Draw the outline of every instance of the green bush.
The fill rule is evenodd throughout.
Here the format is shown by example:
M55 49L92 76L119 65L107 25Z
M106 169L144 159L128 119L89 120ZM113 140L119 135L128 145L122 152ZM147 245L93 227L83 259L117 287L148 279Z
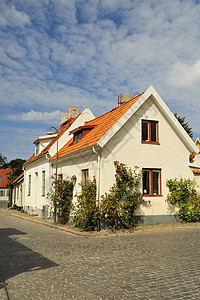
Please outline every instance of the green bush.
M122 163L115 161L114 164L116 172L115 178L116 182L110 190L110 193L102 197L101 208L101 213L107 224L107 226L113 229L126 228L131 228L136 225L135 212L141 204L146 204L146 202L143 198L143 196L139 190L139 184L141 180L141 173L137 173L137 166L133 170Z
M178 180L175 178L176 179L171 179L167 180L166 185L169 189L169 193L168 193L166 201L171 204L173 205L177 205L179 208L178 216L184 221L189 222L195 222L200 220L200 197L198 194L197 189L197 185L195 180L187 179L182 179Z
M75 180L73 176L71 179L61 180L54 180L52 184L53 186L52 190L48 196L51 200L53 204L55 210L57 214L58 220L61 224L66 224L69 220L70 212L72 205L73 192L73 188L75 183Z
M83 228L84 230L89 231L93 230L96 226L97 222L98 208L96 204L96 181L94 177L93 181L89 181L89 180L84 183L81 183L81 192L77 197L77 204L74 208L74 221L76 226L79 227Z

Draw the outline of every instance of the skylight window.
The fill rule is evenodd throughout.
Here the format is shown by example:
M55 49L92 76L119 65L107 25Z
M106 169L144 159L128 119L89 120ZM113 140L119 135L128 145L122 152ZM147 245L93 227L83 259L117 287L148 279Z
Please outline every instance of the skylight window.
M4 177L3 175L0 179L0 182L3 182L1 181L5 178Z

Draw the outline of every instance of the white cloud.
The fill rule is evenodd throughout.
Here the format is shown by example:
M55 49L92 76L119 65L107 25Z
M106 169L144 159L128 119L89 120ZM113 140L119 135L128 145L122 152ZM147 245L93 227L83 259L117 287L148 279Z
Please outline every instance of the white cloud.
M199 88L200 80L200 60L199 60L195 62L196 63L190 65L186 63L179 62L175 63L172 67L172 69L169 75L169 83L173 86L179 87L182 88L194 88L197 84Z
M30 18L27 14L22 11L17 10L15 6L14 5L8 6L6 6L4 1L3 1L0 6L1 10L0 15L0 26L4 27L9 25L9 26L13 27L18 26L18 27L22 27L27 24L30 24Z
M54 121L52 120L56 120L61 116L61 112L57 110L58 111L50 112L41 112L32 110L26 113L12 115L8 115L7 117L12 120L19 121L27 121L38 122L36 121L44 122L48 123Z
M4 0L0 5L0 24L3 28L1 32L0 57L0 105L4 110L8 109L13 116L13 121L19 110L18 118L22 120L38 123L43 119L47 120L53 118L53 111L66 112L71 104L79 107L81 111L88 105L97 116L117 105L117 96L122 93L136 94L145 90L148 86L153 85L164 100L174 112L184 115L196 132L200 134L198 118L199 104L200 61L200 41L199 37L200 27L199 17L200 13L200 4L192 0L172 0L166 1L148 0L57 0L53 1L41 0L11 0L11 5L6 5ZM37 120L38 112L43 112ZM61 117L55 114L56 119Z

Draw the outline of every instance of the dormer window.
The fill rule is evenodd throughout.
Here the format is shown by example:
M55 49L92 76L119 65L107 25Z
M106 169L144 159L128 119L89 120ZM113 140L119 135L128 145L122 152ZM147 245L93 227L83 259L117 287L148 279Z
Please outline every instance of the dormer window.
M78 143L77 142L82 139L82 131L77 131L79 132L74 133L74 143Z
M35 151L36 157L39 153L39 149L40 143L38 142L35 146Z
M81 126L71 131L70 134L73 134L73 144L77 143L79 141L87 135L96 125L83 125L85 126Z

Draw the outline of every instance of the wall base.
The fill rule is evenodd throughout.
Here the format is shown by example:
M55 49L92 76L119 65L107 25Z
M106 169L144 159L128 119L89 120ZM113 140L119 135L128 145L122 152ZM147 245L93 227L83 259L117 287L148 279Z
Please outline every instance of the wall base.
M179 215L150 215L148 216L136 216L136 221L138 226L153 225L168 223L172 223L181 222L181 219L177 216Z

